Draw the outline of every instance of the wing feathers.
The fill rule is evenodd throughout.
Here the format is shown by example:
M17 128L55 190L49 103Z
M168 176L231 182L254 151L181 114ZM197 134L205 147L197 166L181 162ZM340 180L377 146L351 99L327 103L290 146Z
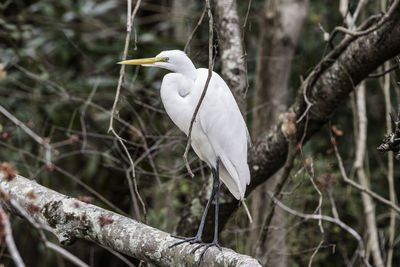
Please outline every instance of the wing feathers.
M213 73L213 78L211 81L209 90L213 90L213 92L206 96L199 111L200 124L216 154L220 159L220 175L221 179L225 184L233 195L238 199L243 199L246 187L250 181L250 174L247 162L247 150L250 139L246 125L235 100L229 89L223 80L217 74Z

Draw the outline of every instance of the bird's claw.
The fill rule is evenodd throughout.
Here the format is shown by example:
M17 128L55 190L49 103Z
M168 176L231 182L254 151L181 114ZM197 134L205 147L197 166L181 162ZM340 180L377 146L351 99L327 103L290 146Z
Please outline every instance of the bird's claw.
M217 240L215 240L210 243L204 243L201 239L201 238L197 236L193 237L185 237L173 235L170 235L173 237L181 240L169 246L169 248L172 248L179 245L187 242L191 244L199 244L193 248L190 252L192 254L196 252L200 248L204 247L201 253L199 258L196 263L196 267L199 267L204 255L208 248L215 246L216 247L221 251L222 251L222 249Z
M195 247L191 252L192 253L193 253L201 247L205 246L202 252L201 253L199 258L197 262L196 263L196 267L199 267L204 255L208 248L215 246L216 247L221 251L222 251L222 249L218 243L218 241L214 240L213 242L209 243L203 243Z
M183 240L182 241L177 242L169 246L169 248L172 248L181 244L188 242L191 244L199 243L203 243L200 237L197 236L193 237L185 237L173 235L171 235L172 237Z

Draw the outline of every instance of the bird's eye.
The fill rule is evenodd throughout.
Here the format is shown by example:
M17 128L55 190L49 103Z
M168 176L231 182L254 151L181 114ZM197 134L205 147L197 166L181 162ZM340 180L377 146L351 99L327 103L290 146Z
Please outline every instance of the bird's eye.
M162 59L161 57L159 61L162 62L168 62L169 61L169 57L162 57Z

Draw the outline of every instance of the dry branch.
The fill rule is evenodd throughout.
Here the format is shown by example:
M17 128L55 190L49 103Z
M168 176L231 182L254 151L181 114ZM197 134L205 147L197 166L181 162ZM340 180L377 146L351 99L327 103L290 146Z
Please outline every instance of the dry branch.
M22 259L16 246L14 241L10 224L8 216L5 212L1 206L0 207L0 222L1 234L3 235L5 243L10 253L12 260L13 258L14 264L18 267L25 267L25 265Z
M201 250L194 254L189 254L195 245L185 244L173 249L167 248L176 241L167 233L118 214L64 195L40 185L33 181L18 175L12 180L5 179L4 174L0 171L0 190L8 194L10 200L16 201L39 225L43 225L55 235L62 244L70 244L77 239L89 240L135 258L160 266L194 266ZM221 253L217 248L210 248L204 256L201 266L261 266L256 260L248 256L239 254L230 249L224 248ZM9 201L1 198L1 204L12 213L19 214L17 210L13 208Z

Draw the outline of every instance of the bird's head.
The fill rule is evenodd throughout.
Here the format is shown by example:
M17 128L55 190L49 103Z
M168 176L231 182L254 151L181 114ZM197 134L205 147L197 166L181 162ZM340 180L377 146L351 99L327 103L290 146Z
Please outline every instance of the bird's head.
M193 66L193 64L184 52L179 50L167 50L160 53L155 57L151 58L147 58L128 60L118 62L118 64L131 65L139 65L149 67L158 67L162 68L167 69L174 72L179 72L183 68L188 67L188 65Z

